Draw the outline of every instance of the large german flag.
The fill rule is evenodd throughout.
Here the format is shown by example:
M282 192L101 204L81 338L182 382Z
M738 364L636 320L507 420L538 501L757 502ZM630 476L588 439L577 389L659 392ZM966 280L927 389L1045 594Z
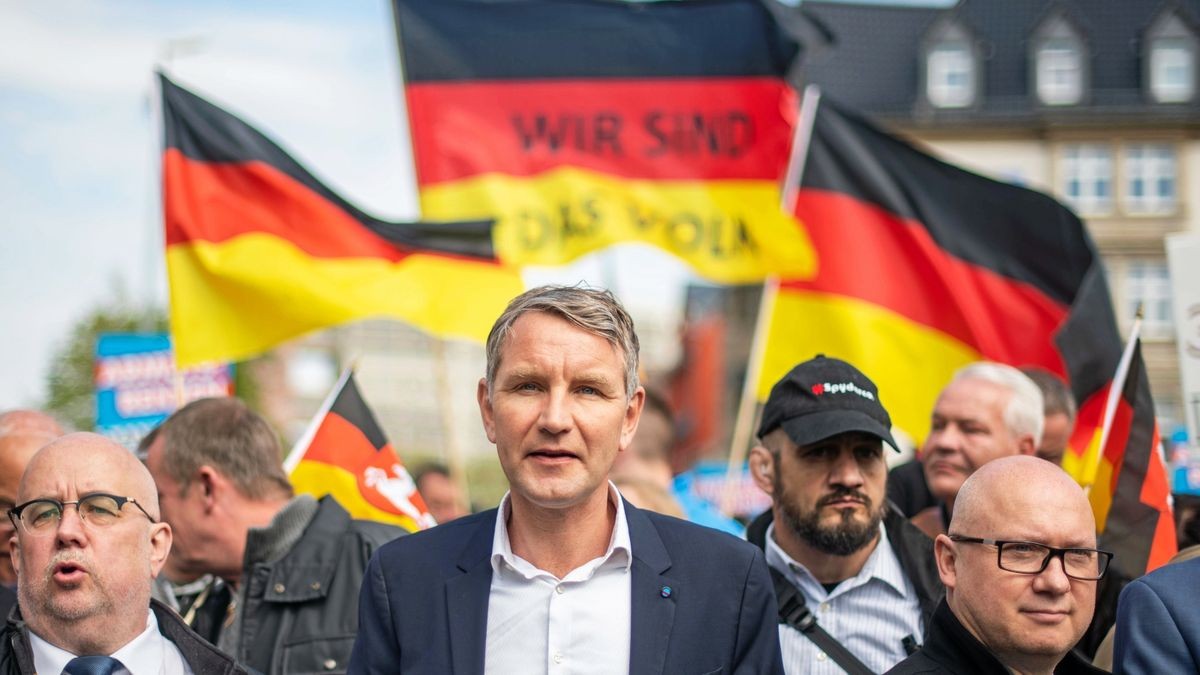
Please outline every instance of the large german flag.
M1136 334L1131 340L1113 379L1120 391L1110 404L1110 421L1094 482L1089 493L1099 527L1101 546L1116 553L1113 564L1122 576L1128 579L1136 578L1166 563L1177 551L1175 524L1169 501L1170 491L1152 399L1140 346L1140 339Z
M296 492L317 497L332 495L353 517L395 524L412 531L426 528L435 524L413 481L361 395L351 372L347 371L336 387L329 403L320 412L306 443L303 439L285 464Z
M369 216L334 193L272 141L236 117L161 76L165 141L162 171L167 266L170 283L171 321L177 360L183 366L219 359L235 360L259 353L282 341L314 329L374 315L399 318L438 335L483 339L508 300L523 289L518 273L495 263L490 222L393 223Z
M1065 376L1067 368L1054 336L1081 296L1088 275L1101 275L1095 250L1079 220L1068 209L1041 193L981 177L926 155L825 99L819 103L795 210L817 249L818 271L812 280L782 282L770 327L759 392L764 399L772 384L796 363L821 352L853 362L876 381L896 425L918 440L926 434L935 398L956 369L974 360L987 359L1017 365L1037 365ZM1098 335L1119 351L1119 338L1111 321ZM1089 298L1089 302L1108 302L1106 290L1103 298Z
M799 50L758 0L710 0L634 3L605 0L394 0L423 217L439 219L497 218L497 251L507 264L559 264L616 242L643 242L668 250L711 279L728 282L760 281L767 272L806 277L811 268L811 250L802 232L780 208L779 180L788 158L795 115L795 95L783 78Z

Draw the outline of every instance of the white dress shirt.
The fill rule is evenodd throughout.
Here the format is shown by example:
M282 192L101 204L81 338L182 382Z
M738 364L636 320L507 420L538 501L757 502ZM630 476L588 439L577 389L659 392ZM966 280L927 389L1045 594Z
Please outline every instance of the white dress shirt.
M486 675L537 674L604 675L627 673L629 668L631 618L631 544L623 503L615 486L609 483L609 500L616 505L616 518L608 547L604 554L571 571L560 579L512 553L506 524L511 508L508 494L502 499L497 516L491 559L493 573L489 597L484 669Z
M147 628L130 642L110 655L125 665L126 671L119 671L119 675L194 675L179 649L159 632L158 623L153 611L148 611ZM28 633L33 654L36 672L48 675L58 675L76 655L52 645L31 632Z
M767 531L766 559L768 564L785 575L799 589L808 608L816 617L818 624L874 672L885 672L907 656L902 640L910 635L919 643L923 641L923 630L918 599L913 585L905 574L881 523L879 543L857 575L843 581L829 594L804 566L793 560L774 540L775 523ZM805 635L785 624L778 625L785 671L789 674L835 675L845 672Z

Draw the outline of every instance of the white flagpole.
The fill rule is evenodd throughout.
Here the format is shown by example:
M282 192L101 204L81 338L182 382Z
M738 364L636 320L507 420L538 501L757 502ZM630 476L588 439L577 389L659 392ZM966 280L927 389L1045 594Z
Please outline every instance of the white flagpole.
M726 476L719 507L727 516L732 514L739 479L750 446L757 403L757 389L766 347L767 334L779 286L777 277L768 276L764 281L753 341L733 432ZM806 162L820 97L820 89L815 85L808 85L804 91L796 127L792 141L792 150L781 188L781 209L788 214L793 213L801 179Z
M283 464L284 471L289 476L298 466L321 424L329 412L333 404L353 373L357 358L348 365L310 422L305 431L288 454Z
M1136 312L1129 339L1120 360L1107 397L1099 445L1084 477L1089 482L1084 488L1089 491L1094 483L1103 455L1111 429L1120 398L1124 390L1134 352L1140 337L1140 330L1143 319L1143 310L1140 303Z

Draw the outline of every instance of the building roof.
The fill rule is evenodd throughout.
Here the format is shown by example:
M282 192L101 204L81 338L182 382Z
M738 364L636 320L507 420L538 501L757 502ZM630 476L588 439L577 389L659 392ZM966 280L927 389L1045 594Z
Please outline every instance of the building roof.
M808 49L800 71L803 81L820 85L827 95L881 119L914 126L1096 125L1123 121L1200 124L1200 82L1192 101L1165 105L1152 100L1145 82L1144 44L1147 32L1165 12L1175 12L1196 37L1200 37L1200 0L963 0L949 8L899 7L809 0L802 3L803 11L822 23L834 36L833 44ZM982 66L982 90L974 106L956 109L934 108L922 93L922 50L938 29L948 21L956 22L972 35ZM1075 28L1085 46L1085 93L1079 105L1043 106L1034 89L1031 48L1037 31L1047 20L1060 15Z

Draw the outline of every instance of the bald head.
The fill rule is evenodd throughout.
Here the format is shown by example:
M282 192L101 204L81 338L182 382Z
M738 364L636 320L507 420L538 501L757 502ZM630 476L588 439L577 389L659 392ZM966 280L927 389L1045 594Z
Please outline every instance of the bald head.
M18 490L18 503L46 495L38 494L46 483L46 478L58 475L65 467L71 467L80 475L86 475L97 490L134 498L156 520L160 519L156 486L148 470L129 450L108 438L94 433L80 432L59 437L36 452L27 465ZM93 491L80 489L81 495Z
M44 434L56 437L62 435L66 432L59 423L52 416L39 411L24 409L16 409L0 413L0 437L18 433L27 433Z
M1095 521L1085 492L1056 465L1034 456L1013 456L994 460L976 470L963 484L955 502L949 532L935 538L935 553L941 578L947 589L946 601L956 618L1005 665L1016 672L1051 672L1083 634L1094 615L1097 577L1106 568L1104 554L1093 551L1096 545Z
M29 462L18 486L18 503L47 500L34 508L52 514L43 526L31 527L25 518L8 544L18 576L19 604L28 629L48 643L75 654L111 654L145 630L152 581L165 562L172 540L169 525L159 522L159 509L155 485L147 469L128 450L105 437L89 433L76 433L60 437L39 450ZM80 499L110 500L87 511L80 508Z
M998 525L1006 522L1005 514L1016 517L1029 517L1039 512L1051 515L1070 514L1086 525L1079 528L1085 531L1080 536L1090 537L1089 547L1094 545L1095 522L1089 502L1081 487L1055 464L1034 456L1021 455L997 459L981 467L964 482L958 494L951 520L950 532L975 531L978 527Z

